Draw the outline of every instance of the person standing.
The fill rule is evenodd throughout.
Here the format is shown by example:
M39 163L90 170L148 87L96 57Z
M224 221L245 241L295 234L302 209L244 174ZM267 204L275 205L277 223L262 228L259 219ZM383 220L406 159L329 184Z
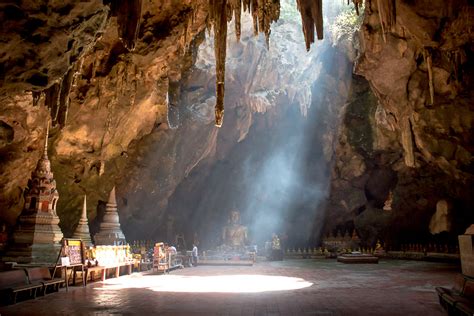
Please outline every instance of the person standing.
M198 256L198 249L196 245L197 244L193 244L192 255L192 264L193 266L197 266Z

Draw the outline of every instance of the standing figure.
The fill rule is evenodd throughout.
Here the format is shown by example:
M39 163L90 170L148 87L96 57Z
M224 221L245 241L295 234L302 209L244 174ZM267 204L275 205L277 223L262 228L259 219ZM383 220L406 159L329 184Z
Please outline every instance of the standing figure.
M192 266L196 267L197 266L198 258L198 249L196 245L197 244L193 244L192 255Z

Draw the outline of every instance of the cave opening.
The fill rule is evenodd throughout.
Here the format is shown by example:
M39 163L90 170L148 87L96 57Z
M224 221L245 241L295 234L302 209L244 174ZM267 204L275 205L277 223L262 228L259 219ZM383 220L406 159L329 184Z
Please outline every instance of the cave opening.
M335 103L342 105L346 100L351 80L352 63L350 57L338 51L336 46L341 43L330 39L339 36L348 42L353 34L343 28L355 28L356 18L337 29L333 28L328 40L321 41L310 51L306 52L299 13L291 2L283 1L280 13L280 19L272 28L267 47L265 35L254 37L252 33L252 19L247 13L241 16L241 37L237 42L232 20L227 37L226 80L226 123L212 142L205 144L210 134L194 136L197 143L203 143L216 153L205 151L171 196L164 218L166 224L156 229L156 234L162 239L172 239L173 234L184 234L189 244L197 239L204 249L216 247L223 243L220 230L225 226L230 211L238 209L249 230L248 241L263 249L265 242L270 240L273 233L286 236L291 242L284 245L290 247L307 247L318 242L322 223L316 220L317 212L327 195L329 176L329 161L324 157L323 138L330 128L337 125L337 119L329 108ZM208 123L215 96L214 91L209 89L208 83L213 77L215 61L213 51L215 38L209 35L198 48L195 66L179 89L179 98L173 98L173 103L180 104L181 125L189 125L189 120L198 117ZM351 15L350 7L332 4L325 11L332 15L325 17L328 24L344 15Z

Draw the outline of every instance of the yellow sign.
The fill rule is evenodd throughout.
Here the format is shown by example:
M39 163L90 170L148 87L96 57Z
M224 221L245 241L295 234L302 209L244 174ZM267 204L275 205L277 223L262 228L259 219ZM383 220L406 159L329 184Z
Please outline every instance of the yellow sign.
M67 242L68 246L81 246L81 240L68 240Z

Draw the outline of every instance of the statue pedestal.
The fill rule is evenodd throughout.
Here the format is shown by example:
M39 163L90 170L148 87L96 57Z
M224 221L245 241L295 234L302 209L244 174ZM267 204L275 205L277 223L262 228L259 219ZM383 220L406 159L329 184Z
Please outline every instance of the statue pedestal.
M458 236L460 253L462 272L465 276L472 277L474 278L474 234L472 234L472 229L474 225L470 225L472 226L466 232L466 234Z
M221 246L216 250L210 250L203 252L203 255L199 259L198 265L221 265L234 266L232 265L240 266L244 265L247 266L251 266L255 263L256 256L255 247L245 247L241 249L234 250L229 248L225 246Z

